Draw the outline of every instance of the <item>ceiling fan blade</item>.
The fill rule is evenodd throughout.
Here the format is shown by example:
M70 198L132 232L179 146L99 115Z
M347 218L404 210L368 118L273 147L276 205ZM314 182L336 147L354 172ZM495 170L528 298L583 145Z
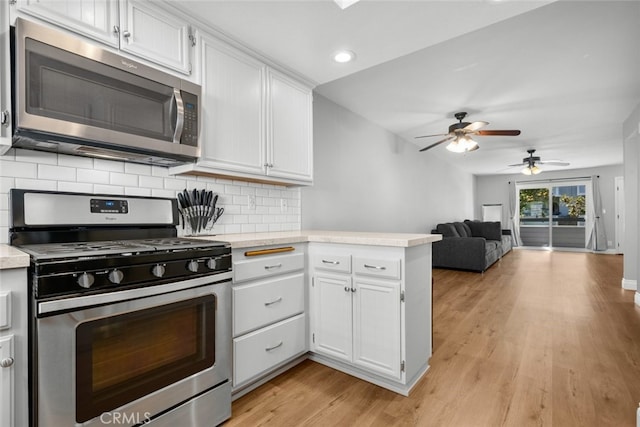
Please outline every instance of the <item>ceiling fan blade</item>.
M488 122L482 121L477 121L469 124L463 128L466 131L472 132L477 130L489 124Z
M450 140L454 138L456 136L448 136L448 137L437 142L419 150L421 152L428 150L434 147Z
M523 166L527 165L524 163L516 163L518 164L514 164L508 165L508 167L512 167Z
M537 163L542 164L548 165L563 166L569 166L570 164L570 163L562 161L556 160L549 160L547 161L540 161Z
M476 132L477 135L488 136L516 136L521 134L521 130L480 130Z
M447 133L443 134L441 134L427 135L419 136L415 137L416 139L419 138L434 137L437 136L441 136L450 135Z

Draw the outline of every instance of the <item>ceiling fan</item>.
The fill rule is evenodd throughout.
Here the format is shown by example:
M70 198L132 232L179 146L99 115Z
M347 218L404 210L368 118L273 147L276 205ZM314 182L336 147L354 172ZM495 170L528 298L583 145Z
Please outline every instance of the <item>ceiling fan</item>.
M559 160L553 160L541 161L539 156L534 156L536 149L530 149L526 151L530 156L523 158L521 163L509 165L509 167L524 166L521 172L526 175L535 175L540 173L543 170L537 166L541 164L559 166L569 166L570 163Z
M468 122L462 122L468 113L464 112L459 112L454 115L459 122L449 126L449 130L447 134L424 135L415 138L422 138L440 136L446 136L445 138L419 150L422 152L437 146L448 141L452 141L446 148L450 151L462 153L476 150L480 147L471 137L472 135L487 136L515 136L520 135L521 130L479 130L490 123L484 121Z

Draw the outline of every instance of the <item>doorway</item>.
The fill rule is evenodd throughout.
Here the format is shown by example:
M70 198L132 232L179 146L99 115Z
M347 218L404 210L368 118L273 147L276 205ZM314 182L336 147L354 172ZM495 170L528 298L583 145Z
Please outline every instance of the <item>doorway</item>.
M518 183L516 187L519 217L520 236L523 246L543 248L586 248L593 223L587 212L591 212L592 194L591 179L581 179L579 180L545 181L530 183Z

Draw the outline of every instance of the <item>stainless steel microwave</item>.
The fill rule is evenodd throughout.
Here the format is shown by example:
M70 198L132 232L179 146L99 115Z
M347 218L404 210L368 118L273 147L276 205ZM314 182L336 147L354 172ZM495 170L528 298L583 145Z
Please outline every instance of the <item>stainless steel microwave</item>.
M200 154L198 139L199 132L201 88L197 85L132 60L68 34L19 18L13 30L14 51L13 60L13 146L68 154L124 160L140 163L171 165L195 160Z

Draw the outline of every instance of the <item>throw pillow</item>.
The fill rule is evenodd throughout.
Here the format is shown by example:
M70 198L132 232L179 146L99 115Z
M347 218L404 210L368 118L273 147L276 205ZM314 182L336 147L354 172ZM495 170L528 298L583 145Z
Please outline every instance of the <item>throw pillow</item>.
M501 240L502 236L501 229L501 222L491 222L473 221L465 220L465 222L469 227L471 231L472 236L477 237L483 237L488 240Z
M471 231L467 225L461 222L454 222L453 224L460 237L472 237L471 232Z
M460 237L460 236L456 229L454 225L450 223L447 223L443 224L438 224L436 228L438 232L438 233L443 235L443 237Z

